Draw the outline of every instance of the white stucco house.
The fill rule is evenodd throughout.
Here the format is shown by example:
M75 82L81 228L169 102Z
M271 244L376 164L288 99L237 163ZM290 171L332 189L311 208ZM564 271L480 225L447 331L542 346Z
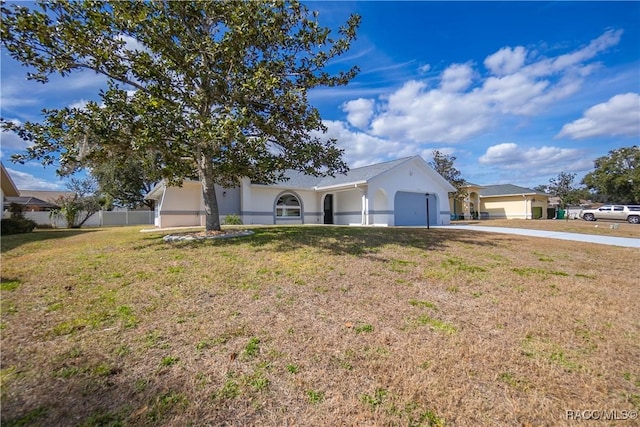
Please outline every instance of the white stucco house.
M319 224L405 226L442 225L450 224L449 198L447 193L455 191L454 187L418 156L414 156L352 169L348 173L329 177L314 177L291 171L287 174L288 180L270 185L256 183L244 178L236 188L215 187L221 221L228 215L238 215L244 224ZM155 225L162 228L181 226L205 226L204 206L200 181L185 181L181 187L173 187L161 182L150 191L146 198L156 200Z

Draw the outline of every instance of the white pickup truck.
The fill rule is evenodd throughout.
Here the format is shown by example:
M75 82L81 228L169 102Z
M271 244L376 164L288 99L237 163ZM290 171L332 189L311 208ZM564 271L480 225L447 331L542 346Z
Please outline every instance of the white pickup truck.
M632 205L605 205L595 209L588 209L580 211L580 217L586 221L607 220L628 221L629 223L636 224L640 224L640 206Z

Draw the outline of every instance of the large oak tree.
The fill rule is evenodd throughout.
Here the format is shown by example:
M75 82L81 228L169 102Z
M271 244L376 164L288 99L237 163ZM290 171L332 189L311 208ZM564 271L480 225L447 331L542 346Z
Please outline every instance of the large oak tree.
M590 189L595 191L602 196L607 203L634 204L640 204L640 147L636 145L633 146L620 148L609 151L608 155L597 158L594 162L594 170L585 175L582 182Z
M318 15L296 1L273 0L269 1L40 1L34 9L23 5L2 6L2 44L14 58L34 70L28 77L45 83L51 74L67 75L80 70L90 70L108 77L109 87L100 93L100 102L91 102L83 108L45 110L42 122L17 125L4 121L4 126L32 142L31 148L17 160L40 159L46 164L59 160L61 172L69 172L83 166L135 152L153 153L164 178L174 183L195 175L201 181L205 206L207 230L220 230L220 225L214 184L236 185L242 176L268 184L282 178L285 169L295 169L311 174L335 174L348 170L335 140L319 137L326 131L318 111L308 101L307 92L314 87L345 85L357 74L357 67L331 74L327 70L328 61L346 52L355 38L360 18L353 14L333 37L329 28L318 24Z

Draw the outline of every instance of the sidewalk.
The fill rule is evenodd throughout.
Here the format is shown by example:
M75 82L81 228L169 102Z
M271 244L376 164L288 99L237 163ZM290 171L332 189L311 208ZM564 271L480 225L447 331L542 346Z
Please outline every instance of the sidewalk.
M558 239L617 246L633 248L640 248L640 238L613 237L596 235L549 231L500 227L493 227L469 225L447 225L445 226L437 226L432 228L445 228L497 233L522 235L526 236L548 238Z

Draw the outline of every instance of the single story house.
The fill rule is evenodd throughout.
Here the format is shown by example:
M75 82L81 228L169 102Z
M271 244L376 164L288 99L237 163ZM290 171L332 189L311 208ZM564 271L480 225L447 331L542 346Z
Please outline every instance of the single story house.
M539 191L510 184L490 185L482 186L475 184L468 183L463 187L468 195L462 200L451 200L451 209L457 219L534 219L547 218L547 211L550 195Z
M9 197L15 197L19 196L19 192L15 184L8 173L3 164L0 161L0 216L4 211L6 205L8 205L6 198Z
M6 197L5 203L10 204L14 203L21 206L23 212L32 211L49 211L54 210L60 207L54 204L35 197L29 196L19 196L17 197Z
M288 180L269 185L260 184L243 178L236 188L215 187L221 221L228 215L238 215L244 224L328 224L351 225L408 226L441 225L450 224L449 193L455 191L454 187L418 156L414 156L352 169L348 173L329 177L314 177L291 171L286 174ZM155 225L162 228L180 226L201 226L205 224L203 197L200 182L196 181L184 181L181 187L171 187L162 182L155 186L145 198L156 200Z
M23 212L38 212L55 210L59 208L57 202L62 197L74 196L75 192L65 191L37 190L19 190L19 195L5 198L5 204L15 203L23 207Z

